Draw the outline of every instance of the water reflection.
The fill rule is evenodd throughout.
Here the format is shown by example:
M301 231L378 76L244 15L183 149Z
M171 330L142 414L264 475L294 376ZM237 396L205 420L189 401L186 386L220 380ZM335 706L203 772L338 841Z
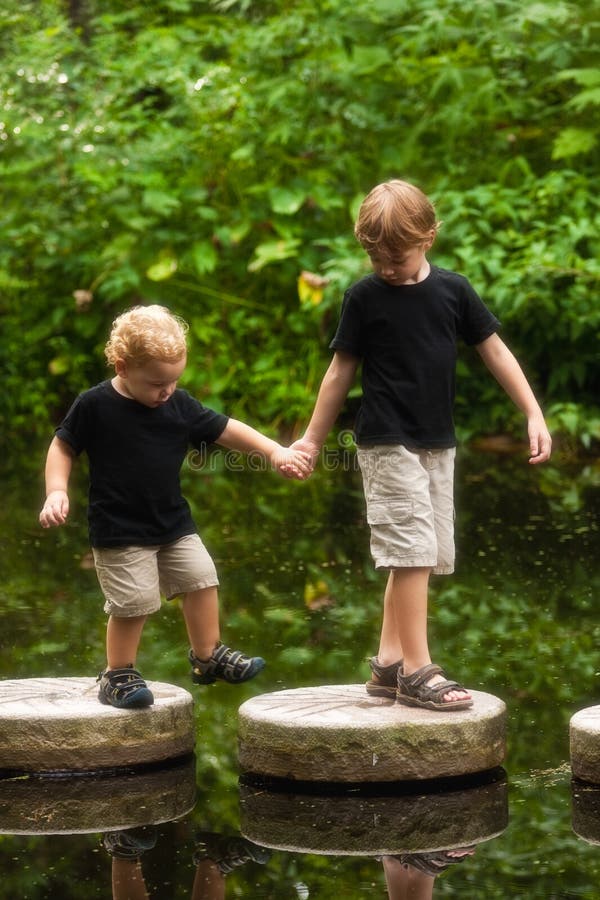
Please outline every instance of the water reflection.
M196 794L194 757L188 757L165 767L149 767L138 772L128 771L115 774L59 775L33 775L0 779L0 834L32 835L51 834L80 834L104 831L117 831L168 822L183 816L194 807Z
M450 865L458 863L475 852L473 847L462 849L451 849L424 854L412 854L393 856L384 856L382 860L389 900L429 900L433 897L434 883L435 879L447 869Z
M508 789L504 772L498 769L487 782L452 789L450 779L443 785L418 787L386 785L364 791L357 789L322 796L311 792L294 792L294 786L268 785L244 778L240 785L240 817L242 834L254 843L273 850L315 855L372 857L382 863L389 900L429 900L432 896L434 881L441 874L474 854L478 845L499 836L508 825Z
M271 854L267 849L258 846L238 835L228 835L212 832L201 832L196 835L196 847L193 857L195 871L191 885L190 900L226 900L226 876L249 861L261 864L267 863ZM112 858L112 890L113 900L147 900L150 896L143 870L142 856L156 846L156 829L146 827L119 832L111 832L103 836L103 845Z
M600 786L573 779L571 786L572 828L576 835L590 844L600 846Z
M160 852L158 825L176 822L192 812L196 804L196 758L190 756L163 767L150 767L134 771L79 775L35 775L0 778L0 835L53 835L100 834L100 845L109 860L112 900L146 900L151 896L166 896L161 888L158 895L148 886L144 868L154 851ZM221 900L226 896L225 877L248 862L265 865L272 853L238 834L226 834L210 831L196 831L192 861L194 872L190 880L190 900Z
M468 685L500 696L508 705L508 768L510 784L510 828L437 878L437 894L473 899L599 897L600 855L589 820L579 824L571 800L568 733L574 711L599 703L598 672L600 569L597 565L600 528L600 489L579 465L544 470L543 479L520 461L463 450L457 480L459 567L455 579L439 579L431 613L441 663L452 665L457 658ZM157 845L143 854L142 864L151 895L162 900L188 900L194 879L195 833L199 830L236 835L239 831L236 737L238 706L257 693L321 684L351 684L366 677L380 618L381 579L372 571L363 519L361 488L353 473L323 473L303 486L238 472L208 479L190 473L186 487L215 559L227 560L224 605L231 640L246 641L269 658L260 681L241 689L222 686L194 696L197 719L197 779L199 800L186 818L157 826ZM35 477L20 477L0 511L0 620L4 623L0 670L3 678L92 676L104 652L104 627L95 575L84 563L88 547L84 520L62 535L42 535L35 521L40 489ZM110 860L97 835L102 826L120 824L111 817L81 823L91 831L54 836L68 820L66 808L40 806L35 788L20 808L30 831L0 833L0 896L31 900L78 900L82 896L110 899ZM382 861L367 855L313 856L274 851L267 866L248 862L226 876L230 896L257 898L295 897L300 879L310 885L310 897L380 898L385 890ZM167 606L152 624L142 666L151 665L156 679L190 689L179 610ZM34 837L43 819L53 818L55 831ZM6 826L11 826L10 803L0 807ZM83 488L76 508L86 508ZM554 772L551 782L535 773Z

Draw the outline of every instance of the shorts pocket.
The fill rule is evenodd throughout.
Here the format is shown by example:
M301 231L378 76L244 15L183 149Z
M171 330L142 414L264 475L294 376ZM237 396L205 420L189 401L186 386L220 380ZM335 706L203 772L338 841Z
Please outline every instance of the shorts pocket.
M413 508L412 500L408 498L388 500L371 500L367 506L367 521L370 525L391 524L398 524L403 525L408 523L412 520Z

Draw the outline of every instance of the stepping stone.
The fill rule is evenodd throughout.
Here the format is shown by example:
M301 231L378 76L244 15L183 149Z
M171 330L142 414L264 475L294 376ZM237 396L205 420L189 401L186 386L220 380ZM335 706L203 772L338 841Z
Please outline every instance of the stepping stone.
M126 711L103 705L97 699L98 686L94 678L36 678L0 681L0 769L24 772L71 771L109 769L165 761L190 754L194 746L193 698L189 692L173 685L156 682L148 682L155 698L154 705L145 709Z
M362 684L324 686L268 693L248 700L239 708L239 763L242 772L276 778L312 782L391 782L460 776L490 770L501 765L505 757L506 731L506 708L504 702L489 694L472 690L474 705L470 710L438 712L404 706L384 698L370 697Z
M118 774L59 776L35 774L0 780L0 834L58 834L91 833L126 829L169 822L186 814L194 808L196 796L195 757L191 756L168 766L136 773Z
M570 756L572 772L574 776L588 782L600 785L600 705L583 709L573 715L570 721Z
M508 825L508 796L507 781L505 777L498 781L475 787L431 793L393 793L374 796L359 793L321 796L313 793L295 793L269 790L243 783L240 789L240 828L244 837L262 846L283 851L327 855L380 856L460 848L474 845L498 836Z

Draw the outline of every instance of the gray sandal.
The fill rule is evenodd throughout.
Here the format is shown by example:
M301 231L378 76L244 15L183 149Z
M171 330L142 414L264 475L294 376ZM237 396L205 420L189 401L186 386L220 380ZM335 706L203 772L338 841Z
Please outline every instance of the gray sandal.
M370 679L365 685L368 694L372 696L380 696L392 699L396 698L398 678L398 673L402 671L403 663L403 659L383 667L379 662L378 657L373 657L368 660L373 675L377 680Z
M397 678L397 700L402 704L439 711L468 709L474 704L472 699L455 700L444 702L443 697L451 691L466 689L457 682L446 680L431 686L426 683L435 675L440 674L445 678L445 674L439 665L429 664L406 676L399 670Z

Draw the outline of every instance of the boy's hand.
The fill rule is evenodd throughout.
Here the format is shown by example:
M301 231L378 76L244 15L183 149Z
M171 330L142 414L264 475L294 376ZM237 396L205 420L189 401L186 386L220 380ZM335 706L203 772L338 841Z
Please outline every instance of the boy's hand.
M302 453L303 457L308 460L310 468L307 475L299 476L286 467L280 472L286 477L300 477L304 479L309 478L315 467L320 450L320 446L304 437L297 440L291 444L289 450Z
M42 527L47 528L54 526L59 526L65 523L69 512L69 499L67 493L61 490L55 490L48 494L39 516L39 520Z
M530 455L529 464L536 464L544 462L550 458L552 442L551 436L544 421L543 417L535 416L528 420L528 428Z
M272 454L271 461L272 465L285 477L290 478L295 478L299 480L304 480L311 476L313 468L311 460L308 454L292 447L288 448L280 447Z
M321 449L320 445L304 436L291 444L290 449L302 451L304 453L309 457L311 464L313 470L315 466Z

